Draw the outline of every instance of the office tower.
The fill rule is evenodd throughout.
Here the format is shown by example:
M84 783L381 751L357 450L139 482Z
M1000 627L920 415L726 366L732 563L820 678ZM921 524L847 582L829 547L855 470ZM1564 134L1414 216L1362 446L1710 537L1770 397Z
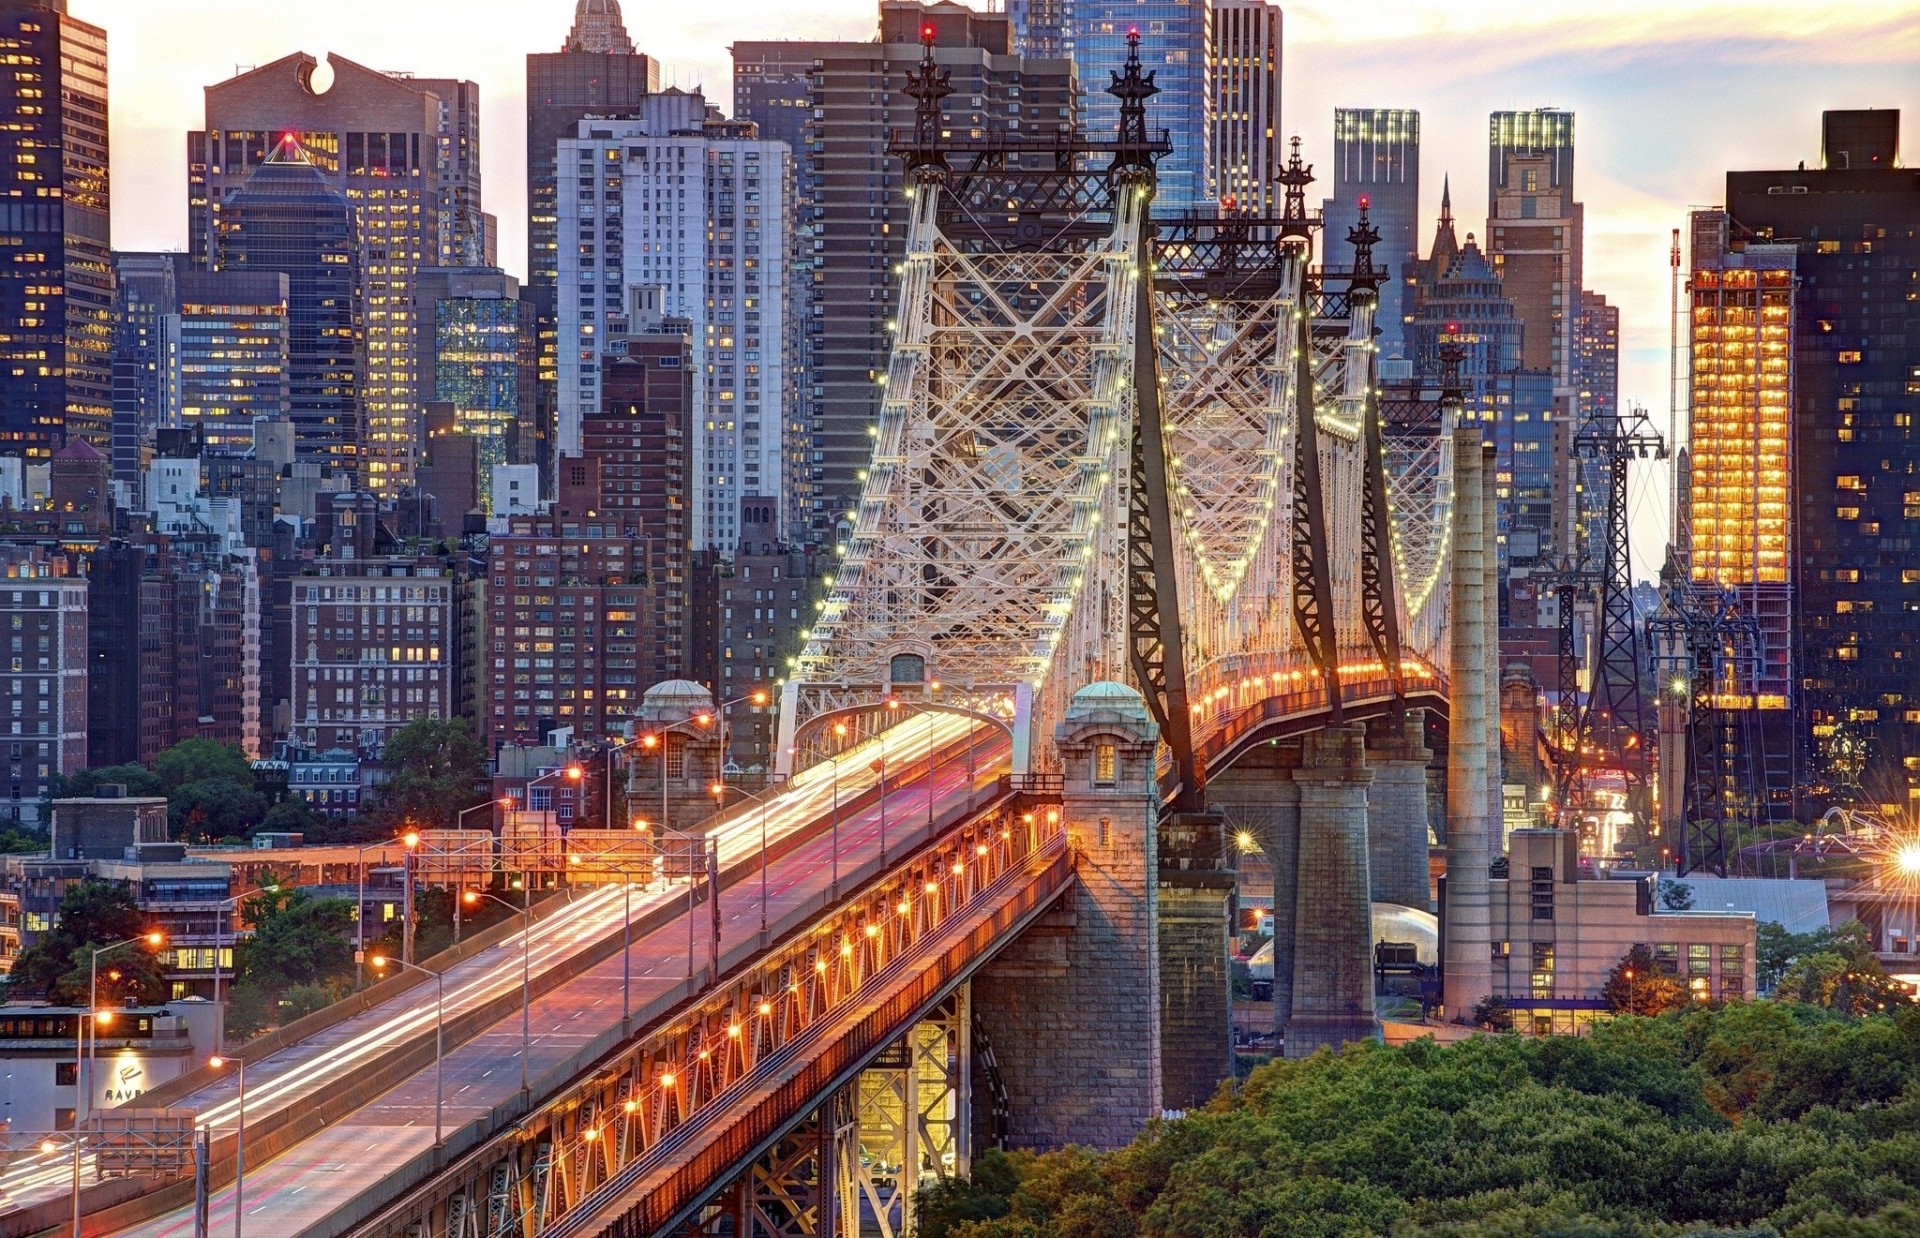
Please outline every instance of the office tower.
M1282 11L1266 0L1213 0L1212 33L1213 83L1213 145L1210 158L1222 209L1242 211L1261 216L1279 214L1277 189L1271 178L1281 165L1281 93ZM1412 216L1408 218L1407 249L1414 245Z
M296 138L287 136L220 203L210 265L218 272L279 273L287 278L288 354L288 404L299 456L352 474L362 449L361 395L364 336L360 274L361 246L356 232L354 207L311 160Z
M165 339L171 411L170 425L199 429L205 447L245 452L253 447L256 419L277 420L288 416L290 403L289 276L281 271L232 269L216 272L189 269L178 275L178 311L166 319Z
M752 123L727 121L698 94L672 90L648 98L632 120L582 120L576 135L558 143L558 165L578 187L558 203L560 349L556 448L561 459L582 454L582 420L601 407L601 345L630 319L628 297L658 301L655 312L692 322L695 406L689 533L695 548L730 549L738 537L738 501L751 495L784 503L782 446L789 394L787 245L792 221L790 154L786 144L759 139Z
M1791 500L1787 544L1759 544L1760 566L1777 575L1783 552L1793 600L1790 681L1800 688L1793 716L1813 764L1796 782L1812 785L1817 800L1852 800L1909 812L1920 799L1920 644L1920 555L1909 532L1920 515L1920 452L1912 426L1920 410L1920 368L1910 343L1920 336L1920 298L1913 272L1920 267L1920 173L1898 163L1898 110L1825 112L1820 167L1811 170L1729 172L1726 186L1727 245L1760 280L1761 305L1753 343L1730 339L1717 354L1729 367L1745 362L1753 395L1743 416L1779 440L1781 383L1791 398ZM1702 439L1716 420L1714 412L1694 409L1694 574L1700 576L1704 520ZM1792 287L1791 350L1779 352L1781 307L1765 298L1767 272L1785 266L1784 246L1791 248ZM1769 503L1780 493L1778 449L1765 453L1757 500ZM1696 341L1695 367L1707 349Z
M1619 307L1609 304L1605 295L1582 289L1580 294L1579 313L1574 330L1574 372L1582 416L1611 415L1619 411L1618 391Z
M1119 102L1105 87L1127 62L1129 34L1138 33L1144 68L1153 74L1160 93L1149 104L1148 122L1151 128L1167 130L1174 146L1172 154L1160 161L1155 216L1214 210L1220 194L1212 161L1215 124L1213 0L1076 0L1070 11L1071 56L1079 85L1082 129L1093 136L1116 132Z
M527 55L527 300L534 306L539 342L535 419L539 427L536 460L547 472L553 463L547 437L553 430L557 378L556 281L558 277L556 153L558 141L574 135L578 122L588 116L624 116L662 87L659 61L636 52L624 27L618 0L577 0L574 22L560 52Z
M1582 281L1583 206L1574 200L1574 115L1566 111L1542 109L1525 112L1494 112L1491 117L1487 255L1502 276L1503 286L1527 328L1523 357L1525 368L1551 370L1557 388L1573 389L1573 333Z
M1360 198L1366 198L1368 218L1381 237L1373 252L1375 262L1385 266L1390 277L1380 288L1380 303L1376 314L1382 367L1394 359L1409 361L1414 357L1408 335L1407 283L1418 258L1420 116L1417 110L1338 108L1334 115L1333 195L1324 201L1324 262L1331 267L1351 266L1353 252L1347 236L1358 220ZM1446 209L1450 221L1450 195Z
M156 428L169 422L167 366L164 350L163 321L177 311L176 273L182 254L115 252L116 296L113 364L112 457L115 480L137 487L143 471L142 450L151 445Z
M884 0L878 42L744 42L733 45L737 118L768 124L761 137L791 130L794 108L784 101L804 97L802 145L795 147L797 197L805 216L798 225L794 313L804 328L799 404L789 421L790 453L806 453L805 529L782 530L788 539L825 545L850 526L872 448L868 428L878 420L879 380L889 364L887 322L898 308L894 269L903 254L907 217L902 168L886 151L890 132L911 120L913 103L899 90L906 74L922 60L922 26L933 28L935 62L951 76L954 93L942 101L943 128L957 135L999 132L1041 139L1074 127L1076 112L1071 62L1015 57L1007 18L950 5Z
M495 267L441 267L420 270L413 286L414 314L424 341L422 387L425 404L451 403L451 430L474 439L479 500L483 511L490 511L490 482L494 468L511 463L535 463L538 454L536 400L538 341L533 305L521 299L519 281ZM443 521L457 513L440 513Z
M203 264L212 260L225 227L223 203L292 135L321 179L353 204L365 362L358 407L358 483L388 498L410 483L420 437L421 348L410 287L423 266L489 264L488 221L481 211L478 88L471 82L410 77L375 71L336 55L328 56L334 82L321 94L311 88L316 59L300 52L205 88L205 129L189 133L189 232L193 258Z
M0 816L31 825L40 823L40 805L50 794L54 777L77 773L87 762L87 579L70 573L67 557L35 545L0 544L0 629L14 633L10 663L0 664L0 694L14 704L13 713L0 723L0 772L6 773ZM81 447L80 439L66 449Z
M114 290L109 231L106 31L69 16L66 0L0 0L0 47L7 70L0 100L0 451L44 462L69 438L84 438L106 452L112 449Z

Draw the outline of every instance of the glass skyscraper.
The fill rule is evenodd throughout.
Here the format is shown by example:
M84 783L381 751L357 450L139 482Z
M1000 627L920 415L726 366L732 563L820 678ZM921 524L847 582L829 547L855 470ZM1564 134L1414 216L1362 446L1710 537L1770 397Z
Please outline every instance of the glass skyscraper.
M516 296L515 280L503 273L483 270L469 273L498 281L504 291L485 296L448 280L450 286L436 291L431 312L422 306L421 322L432 324L434 373L431 380L432 400L453 404L454 429L475 439L482 508L491 514L491 480L497 467L511 463L531 463L536 343L533 307Z
M1353 260L1347 233L1358 221L1358 199L1367 197L1369 219L1382 237L1374 250L1374 262L1387 267L1391 277L1381 288L1377 318L1383 367L1393 357L1413 359L1413 347L1407 321L1412 311L1405 293L1417 259L1420 117L1416 109L1340 108L1335 111L1332 196L1324 201L1325 263L1344 268Z
M1081 0L1073 6L1069 26L1081 104L1081 131L1092 137L1108 137L1117 131L1119 101L1105 90L1127 61L1129 33L1138 32L1143 65L1161 92L1147 103L1149 128L1169 131L1174 152L1160 163L1155 215L1214 209L1219 194L1209 158L1214 129L1212 0Z

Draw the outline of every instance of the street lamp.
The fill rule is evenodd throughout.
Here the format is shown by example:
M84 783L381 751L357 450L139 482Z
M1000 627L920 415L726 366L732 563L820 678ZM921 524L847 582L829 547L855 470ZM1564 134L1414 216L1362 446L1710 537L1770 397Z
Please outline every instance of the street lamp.
M720 741L721 747L720 758L722 779L725 775L725 766L730 757L730 730L726 711L730 706L749 701L756 706L765 706L770 696L763 690L755 690L742 696L722 701L716 707L720 724Z
M461 900L471 906L477 905L481 899L490 899L523 916L523 956L521 1005L523 1016L522 1024L523 1042L521 1057L521 1092L529 1095L528 1057L530 1052L530 955L532 921L529 895L523 888L523 895L528 901L525 907L517 908L497 895L482 891L462 891Z
M421 835L417 830L409 829L400 839L403 846L403 900L402 933L403 961L411 965L414 957L414 930L413 857L421 841Z
M492 798L459 811L456 817L456 829L462 829L465 816L476 811L498 807L511 807L513 802L511 797ZM454 941L456 945L462 940L462 905L464 900L457 898L453 900L452 916L453 920ZM461 863L456 885L464 887L464 874L466 853L463 846L461 854Z
M1634 983L1635 979L1635 973L1633 968L1629 967L1624 969L1624 977L1629 984L1629 1014L1637 1014L1637 994Z
M838 833L839 817L837 751L828 756L832 771L831 857L831 896L837 901L840 894ZM848 734L848 726L843 722L835 722L833 729L835 737L843 744Z
M157 930L95 949L90 957L90 977L88 1007L85 1013L76 1019L76 1077L79 1081L79 1096L75 1110L75 1129L84 1122L90 1109L91 1057L85 1038L91 1020L94 1041L97 1045L98 1025L103 1022L111 1023L112 1013L99 1011L97 996L98 962L101 956L133 945L144 943L157 949L165 944L165 936Z
M355 954L356 966L356 987L364 987L365 925L365 914L366 852L374 850L382 850L393 845L392 839L358 847L356 856L358 885L357 889Z
M84 1136L77 1128L68 1134L68 1144L71 1154L71 1184L72 1238L82 1238L80 1200L82 1150L85 1140ZM60 1147L52 1138L43 1138L39 1146L41 1153L51 1156Z
M236 1156L234 1191L234 1238L242 1238L242 1228L244 1215L243 1196L245 1138L245 1063L243 1058L236 1057L230 1060L236 1065L238 1078ZM217 1055L209 1059L209 1066L216 1070L223 1068L229 1060Z
M444 974L426 969L406 961L389 959L383 956L376 956L370 961L377 970L384 969L389 963L434 977L436 981L435 1096L435 1147L442 1146L444 1016Z
M639 737L638 742L649 751L658 748L661 760L661 816L660 825L663 832L670 829L668 781L668 735L678 729L690 725L705 727L713 724L713 715L704 713L666 725Z

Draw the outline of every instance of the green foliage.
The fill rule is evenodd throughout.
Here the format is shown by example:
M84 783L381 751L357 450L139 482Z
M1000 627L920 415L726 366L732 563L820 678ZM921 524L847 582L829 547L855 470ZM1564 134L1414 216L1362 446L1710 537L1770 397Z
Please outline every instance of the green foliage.
M90 947L105 946L133 939L148 931L147 917L139 910L130 891L118 883L85 880L70 887L61 901L55 928L18 956L6 980L10 995L46 992L55 1004L83 1004L87 999L88 979L85 968L91 956ZM125 962L138 947L130 947L111 956L116 962ZM131 979L143 976L139 963L132 963L128 974ZM153 996L164 996L164 989L153 992Z
M1680 1007L1689 1001L1688 991L1678 978L1667 974L1658 965L1649 946L1636 943L1611 971L1601 993L1613 1013L1655 1016Z
M257 824L254 833L297 833L306 834L312 831L320 820L320 814L316 813L301 796L288 795L271 806Z
M473 804L485 777L485 749L464 720L418 717L394 732L387 741L382 757L390 776L382 791L381 808L393 826L407 820L425 828L454 828L459 811Z
M0 829L0 854L27 854L45 852L49 849L49 839L45 833L15 824L9 824Z
M159 776L142 765L135 763L83 770L69 776L56 777L51 794L53 799L92 796L100 785L118 784L125 786L128 796L147 797L162 795L167 791Z
M250 784L223 777L209 777L185 783L169 792L170 830L176 839L215 839L248 834L267 812L266 799Z
M266 892L245 904L243 914L256 928L253 936L240 944L238 963L240 983L279 999L295 987L346 983L353 973L353 907L350 899L316 899L304 891L284 887L276 892Z
M1658 884L1658 893L1663 909L1670 911L1685 911L1692 910L1695 904L1695 896L1693 886L1683 881L1662 878Z
M204 738L193 738L182 741L157 755L153 763L153 774L158 777L163 792L170 795L188 784L215 779L230 781L251 788L255 781L251 763L239 747Z
M1858 921L1849 921L1839 926L1796 935L1777 932L1765 935L1760 944L1762 964L1770 969L1774 992L1781 1000L1806 1003L1857 1017L1911 1003L1907 989L1889 977L1873 951L1870 931Z
M1128 1147L1104 1156L1074 1148L1039 1155L990 1153L977 1160L972 1177L932 1186L920 1195L918 1238L1341 1238L1365 1234L1401 1238L1626 1238L1882 1238L1920 1232L1920 1008L1855 1020L1813 1007L1734 1002L1723 1007L1690 1006L1660 1018L1619 1020L1580 1038L1477 1037L1457 1045L1366 1046L1258 1067L1239 1090L1176 1122L1156 1122Z
M1472 1010L1471 1021L1474 1025L1498 1032L1511 1032L1514 1028L1514 1015L1512 1003L1503 996L1494 995L1483 998Z
M71 967L56 983L54 991L75 1004L96 1000L100 1009L118 1007L130 1000L145 1004L164 1001L169 992L161 957L143 942L112 951L99 957L96 990L93 963L97 951L93 944L82 945L71 953Z

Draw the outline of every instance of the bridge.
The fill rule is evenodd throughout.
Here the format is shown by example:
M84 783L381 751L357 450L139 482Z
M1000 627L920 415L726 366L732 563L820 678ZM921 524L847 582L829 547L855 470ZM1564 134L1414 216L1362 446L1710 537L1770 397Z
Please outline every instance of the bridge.
M951 138L941 119L947 84L929 53L907 85L916 119L894 144L909 171L909 217L892 356L868 474L825 599L781 693L779 789L712 822L712 859L641 875L613 858L583 863L571 905L480 943L433 982L392 991L328 1034L250 1059L244 1202L233 1189L237 1095L227 1078L190 1078L168 1098L214 1129L209 1210L217 1230L240 1211L248 1233L474 1238L586 1235L906 1235L916 1191L991 1146L1122 1145L1158 1114L1202 1103L1229 1070L1227 947L1233 911L1232 823L1256 821L1275 876L1275 1031L1289 1057L1374 1035L1369 914L1375 900L1427 908L1430 829L1447 845L1446 1007L1460 1012L1490 991L1487 867L1498 798L1491 452L1449 378L1436 402L1390 407L1376 375L1373 317L1381 280L1364 214L1335 266L1304 203L1311 172L1293 152L1280 217L1154 218L1155 163L1169 148L1145 119L1154 84L1135 56L1110 87L1123 106L1112 137ZM159 1236L193 1232L191 1181L131 1191L89 1186L87 1232ZM1445 814L1429 813L1429 771L1444 765Z

